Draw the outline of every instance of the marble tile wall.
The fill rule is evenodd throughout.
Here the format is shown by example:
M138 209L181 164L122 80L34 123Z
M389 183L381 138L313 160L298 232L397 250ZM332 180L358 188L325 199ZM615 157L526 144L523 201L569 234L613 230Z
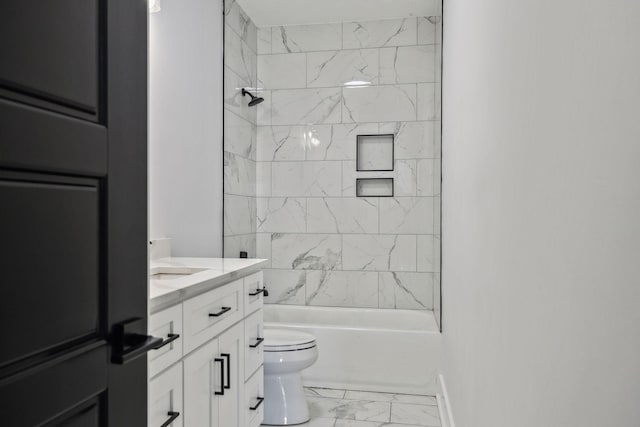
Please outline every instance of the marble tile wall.
M284 304L433 310L439 299L440 239L439 234L440 157L439 70L440 46L436 16L378 21L261 28L257 28L257 84L265 102L257 107L255 141L250 128L235 118L228 120L239 139L229 149L228 194L239 198L253 196L251 185L242 185L255 178L256 220L252 223L240 212L228 221L230 230L242 234L255 225L255 256L271 259L264 279L270 293L266 302ZM394 172L356 172L356 135L395 134ZM394 177L394 197L356 198L356 178ZM254 61L234 40L236 52L230 57L237 71L233 78L251 80ZM234 199L237 209L255 209ZM231 111L237 108L229 96ZM243 221L249 221L249 227L240 227ZM249 162L255 162L254 176ZM245 118L244 111L234 115Z
M235 0L225 0L225 13L224 90L224 151L223 155L224 193L224 257L238 257L241 251L246 251L249 257L256 257L257 206L256 166L257 116L257 108L248 107L248 98L241 95L241 88L257 88L257 28Z

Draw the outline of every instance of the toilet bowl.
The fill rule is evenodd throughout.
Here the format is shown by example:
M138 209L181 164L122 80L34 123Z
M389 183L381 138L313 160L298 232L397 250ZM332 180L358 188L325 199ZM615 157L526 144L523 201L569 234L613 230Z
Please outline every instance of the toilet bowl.
M264 328L264 392L265 396L264 405L264 418L263 425L275 425L280 426L301 424L307 422L310 418L301 378L301 371L311 366L318 359L318 351L315 337L308 333L291 330Z

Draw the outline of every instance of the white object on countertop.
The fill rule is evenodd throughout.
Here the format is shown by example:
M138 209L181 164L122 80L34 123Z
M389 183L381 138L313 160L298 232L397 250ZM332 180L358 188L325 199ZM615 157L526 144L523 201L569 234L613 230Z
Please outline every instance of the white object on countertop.
M171 257L171 238L158 238L154 239L151 239L149 243L149 256L150 260L154 260Z

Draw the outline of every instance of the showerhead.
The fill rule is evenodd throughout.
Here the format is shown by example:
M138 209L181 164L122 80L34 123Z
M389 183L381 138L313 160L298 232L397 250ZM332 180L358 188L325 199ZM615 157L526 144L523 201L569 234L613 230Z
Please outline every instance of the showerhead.
M259 104L264 101L264 98L260 97L258 97L254 95L245 89L243 87L242 91L242 95L244 96L248 95L252 98L251 99L247 105L251 107Z

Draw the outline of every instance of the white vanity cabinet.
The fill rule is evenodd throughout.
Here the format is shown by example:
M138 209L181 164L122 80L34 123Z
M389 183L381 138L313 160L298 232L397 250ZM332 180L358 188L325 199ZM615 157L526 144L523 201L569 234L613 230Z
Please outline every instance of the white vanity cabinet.
M232 427L259 426L263 418L261 402L263 397L262 317L263 284L262 273L258 272L215 288L151 315L149 329L159 336L173 339L168 345L149 354L150 395L149 408L149 427ZM166 424L173 417L173 422Z

